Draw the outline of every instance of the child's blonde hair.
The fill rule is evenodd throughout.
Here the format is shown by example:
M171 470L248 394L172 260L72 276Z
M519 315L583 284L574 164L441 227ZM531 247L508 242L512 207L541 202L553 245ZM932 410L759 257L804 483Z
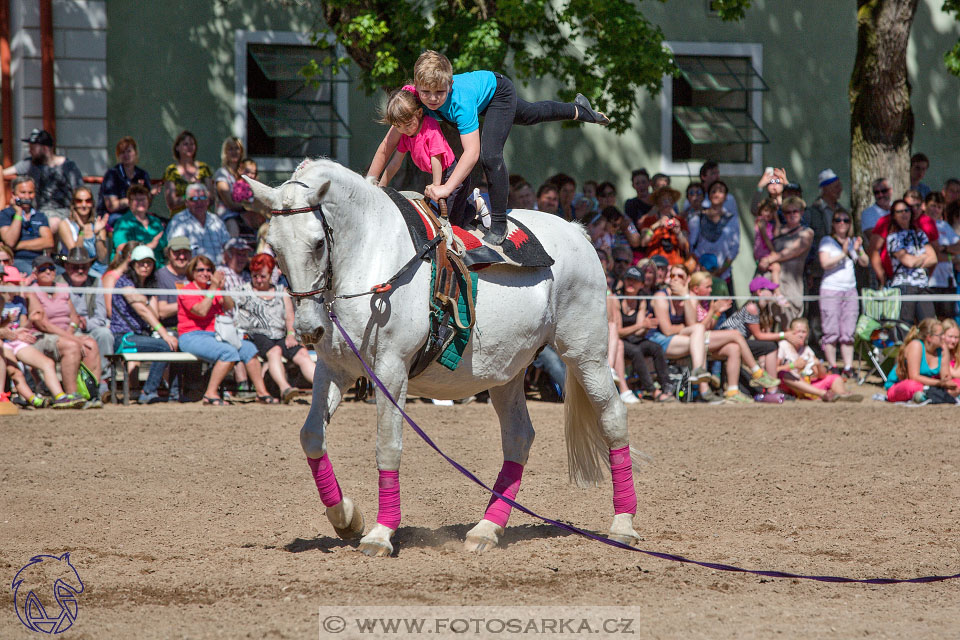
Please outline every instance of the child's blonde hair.
M789 324L788 329L793 330L799 326L803 326L809 333L809 323L806 318L801 317L797 317L792 320Z
M420 55L414 66L414 84L418 89L431 90L449 90L452 85L452 79L453 73L451 64L447 57L442 54L432 50L427 50Z
M952 318L946 318L941 321L941 325L944 333L951 329L956 329L960 330L960 325ZM960 362L960 342L953 352L949 354L950 358L953 362Z
M705 283L709 283L712 287L712 275L706 271L697 271L690 276L689 285L691 289Z
M922 320L916 325L911 328L905 337L902 344L896 360L896 371L898 379L902 381L908 379L908 373L906 361L906 348L909 343L916 339L925 340L933 333L936 327L941 326L940 321L933 317L929 317Z
M391 94L380 110L379 123L394 126L399 126L408 122L413 118L419 119L422 115L421 108L416 98L412 92L402 89L398 89Z

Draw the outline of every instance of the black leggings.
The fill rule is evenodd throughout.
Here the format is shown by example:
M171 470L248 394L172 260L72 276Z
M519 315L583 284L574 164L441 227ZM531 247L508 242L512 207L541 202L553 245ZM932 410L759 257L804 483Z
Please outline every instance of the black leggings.
M491 214L505 214L507 208L508 192L508 173L503 160L503 147L513 124L530 125L550 121L574 120L576 113L576 106L572 103L565 103L554 101L527 102L517 97L515 88L511 80L496 72L497 86L491 101L483 112L484 122L481 134L481 142L479 162L486 176L491 204Z
M625 358L629 359L636 374L640 377L641 387L644 391L653 392L656 388L646 363L646 357L651 356L661 388L666 389L669 385L669 380L666 361L663 349L657 344L649 340L643 340L637 343L633 343L625 340L624 345Z

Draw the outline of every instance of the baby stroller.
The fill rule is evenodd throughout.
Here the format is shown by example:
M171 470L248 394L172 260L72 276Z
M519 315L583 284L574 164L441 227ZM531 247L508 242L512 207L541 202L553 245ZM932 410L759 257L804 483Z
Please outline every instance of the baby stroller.
M899 320L901 305L899 289L887 288L878 290L865 288L862 292L862 313L858 319L854 339L854 347L860 373L857 380L858 385L862 385L870 371L864 372L862 364L865 360L870 362L872 368L885 384L887 377L885 372L890 370L905 337L910 327Z

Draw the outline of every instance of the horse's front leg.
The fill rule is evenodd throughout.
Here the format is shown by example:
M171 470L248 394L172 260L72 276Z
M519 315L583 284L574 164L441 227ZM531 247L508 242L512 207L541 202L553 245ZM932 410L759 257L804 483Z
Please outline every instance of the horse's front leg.
M500 421L503 457L503 464L493 489L513 501L518 493L522 475L535 435L526 405L523 387L524 371L505 385L490 390L490 398ZM506 526L512 507L496 496L491 496L483 519L466 534L465 549L472 552L482 552L497 546Z
M326 508L327 517L339 537L346 540L356 540L363 535L364 521L361 513L350 498L343 496L326 451L326 428L342 397L342 381L328 369L320 359L316 366L313 383L313 396L310 410L300 433L300 440L322 502Z
M376 394L378 417L378 424L376 450L376 459L379 475L379 505L376 525L360 541L359 550L368 556L383 557L394 553L391 538L399 525L401 518L399 476L402 448L402 429L403 419L399 410L381 391ZM406 369L401 361L387 366L381 362L376 372L381 381L400 407L404 407L408 381Z

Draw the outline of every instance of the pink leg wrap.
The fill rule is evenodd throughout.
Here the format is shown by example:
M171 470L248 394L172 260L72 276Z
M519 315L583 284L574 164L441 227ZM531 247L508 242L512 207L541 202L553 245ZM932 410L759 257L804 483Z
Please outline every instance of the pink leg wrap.
M512 500L517 496L524 467L516 462L504 461L501 470L498 475L494 488L500 494ZM506 526L512 508L509 504L492 495L484 515L484 519L491 521L502 527Z
M332 507L338 504L342 501L342 494L330 462L326 453L320 458L307 458L311 470L323 504L327 507Z
M629 446L609 451L613 489L613 501L615 514L626 513L635 514L637 509L637 499L633 480L632 465Z
M377 522L396 531L401 520L399 476L399 471L391 471L379 470L379 504Z

